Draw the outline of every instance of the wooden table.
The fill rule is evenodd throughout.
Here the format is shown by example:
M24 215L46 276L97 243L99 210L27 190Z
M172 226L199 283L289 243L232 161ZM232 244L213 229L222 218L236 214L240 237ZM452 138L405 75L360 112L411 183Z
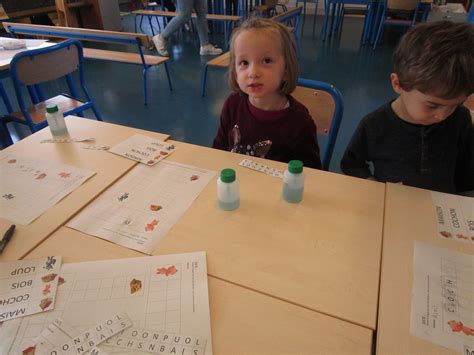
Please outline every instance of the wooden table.
M13 153L19 153L35 158L54 161L94 171L96 174L29 225L17 225L15 234L4 251L0 256L0 261L20 259L62 225L88 203L129 170L138 163L110 153L103 150L93 150L83 149L84 143L58 144L46 143L40 144L41 140L51 138L50 130L45 128L0 152L0 157ZM76 138L96 137L95 144L113 146L133 135L139 133L163 140L167 139L168 135L141 130L78 117L68 116L66 120L70 136ZM0 217L0 230L6 230L12 223Z
M376 324L384 202L384 184L306 168L305 196L302 203L295 205L284 202L281 197L282 180L237 165L244 156L173 141L178 150L168 159L217 171L227 167L235 168L240 183L241 205L238 210L231 212L222 211L217 206L215 179L208 185L181 219L157 247L154 254L166 254L206 250L208 257L208 274L313 310L375 330ZM273 167L285 169L287 164L252 158Z
M416 240L428 243L434 246L474 255L474 246L451 240L444 240L438 236L435 213L430 192L431 191L393 184L387 184L385 203L384 229L379 312L377 336L377 354L459 354L456 352L410 335L411 294L413 279L413 263L414 241Z
M310 353L331 354L371 354L372 332L367 329L321 314L209 276L208 281L213 349L214 354L241 354L245 353L262 354L295 353L306 354ZM68 228L62 227L30 253L26 258L38 258L50 255L62 255L64 263L120 258L136 257L142 254ZM209 265L210 258L208 254L207 260Z

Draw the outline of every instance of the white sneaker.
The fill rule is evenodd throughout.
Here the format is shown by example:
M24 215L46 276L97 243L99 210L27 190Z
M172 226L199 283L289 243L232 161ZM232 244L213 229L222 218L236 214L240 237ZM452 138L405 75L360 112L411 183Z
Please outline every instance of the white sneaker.
M166 48L166 43L164 39L158 34L159 35L155 35L152 39L154 44L157 51L160 56L164 56L168 57L169 55L169 54Z
M223 51L223 50L211 44L207 44L205 45L200 47L200 55L218 55L222 53Z

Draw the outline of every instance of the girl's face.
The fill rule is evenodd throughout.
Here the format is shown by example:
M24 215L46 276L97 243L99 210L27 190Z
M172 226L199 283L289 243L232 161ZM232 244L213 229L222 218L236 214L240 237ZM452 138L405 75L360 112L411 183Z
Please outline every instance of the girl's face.
M277 36L271 33L250 31L242 31L234 41L235 69L237 82L241 90L248 95L250 102L256 107L266 110L281 110L286 103L286 98L279 90L285 77L285 58L281 46L281 42Z

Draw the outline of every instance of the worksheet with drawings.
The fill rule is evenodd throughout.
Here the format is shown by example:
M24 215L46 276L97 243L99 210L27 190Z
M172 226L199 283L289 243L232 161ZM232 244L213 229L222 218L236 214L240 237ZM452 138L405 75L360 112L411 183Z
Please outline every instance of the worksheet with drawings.
M96 173L94 172L63 164L52 161L42 160L37 159L15 154L11 154L0 159L1 182L0 185L0 216L13 222L25 225L29 224L66 196L77 188L88 179Z
M412 295L410 334L462 353L465 346L473 347L474 331L474 306L473 302L474 286L474 256L435 247L428 244L416 241L414 247L414 262L413 267L414 271Z
M204 340L206 355L212 355L212 347L207 280L207 273L205 252L123 259L71 264L64 264L60 274L64 281L58 289L55 309L49 312L22 318L17 321L5 322L0 329L1 350L7 353L21 353L50 324L57 318L61 319L79 332L89 329L111 315L123 312L127 314L133 324L127 336L131 339L129 349L100 345L108 353L139 354L137 340L143 341L142 346L149 346L148 339L138 339L133 329L138 329L141 338L145 334L167 334L169 339L181 335ZM8 339L5 334L15 335ZM109 345L114 345L113 337ZM4 348L8 342L10 347ZM193 353L191 348L187 353Z
M160 240L164 237L170 228L175 224L213 177L215 172L187 165L166 161L162 161L152 167L141 164L135 167L94 201L78 215L69 222L67 226L85 233L108 240L123 246L146 253L151 254Z

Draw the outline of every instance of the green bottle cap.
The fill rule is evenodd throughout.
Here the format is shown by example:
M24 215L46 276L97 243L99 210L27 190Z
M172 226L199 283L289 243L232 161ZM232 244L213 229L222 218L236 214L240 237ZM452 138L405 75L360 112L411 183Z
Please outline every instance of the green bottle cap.
M298 174L302 173L303 169L303 163L299 160L291 160L288 164L288 170L289 172L294 174Z
M49 113L54 113L59 111L57 105L55 104L51 104L46 107L46 111Z
M234 170L229 168L226 169L223 169L220 174L220 178L222 182L226 183L230 183L236 180L236 174Z

